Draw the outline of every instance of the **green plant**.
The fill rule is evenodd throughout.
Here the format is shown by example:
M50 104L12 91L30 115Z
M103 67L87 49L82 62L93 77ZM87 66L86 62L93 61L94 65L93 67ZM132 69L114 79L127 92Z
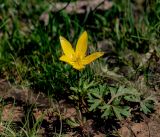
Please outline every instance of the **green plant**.
M76 118L72 117L68 119L66 119L66 123L71 127L74 128L78 127L83 128L83 127L87 120L86 121L86 117L84 117L80 111L76 112L78 113L78 117Z
M106 119L110 117L115 116L120 120L125 116L126 117L130 116L131 112L133 109L131 103L136 103L145 114L146 114L152 111L149 110L152 109L154 100L153 98L149 98L145 100L142 99L142 94L139 93L136 89L129 87L125 87L121 86L117 88L118 87L109 87L105 85L98 85L100 86L92 89L91 89L89 93L88 94L88 102L90 106L90 109L88 110L92 111L99 110L102 114L102 118L106 118Z
M91 88L95 87L98 83L94 81L89 82L91 81L88 79L85 80L83 77L79 79L78 83L79 84L73 87L70 87L70 92L69 99L73 100L79 104L79 103L86 104L85 100L86 100L88 92L89 92Z

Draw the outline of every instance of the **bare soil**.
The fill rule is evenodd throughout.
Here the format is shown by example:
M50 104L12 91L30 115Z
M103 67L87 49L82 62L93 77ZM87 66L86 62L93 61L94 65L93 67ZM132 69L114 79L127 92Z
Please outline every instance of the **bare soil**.
M54 101L48 98L41 92L37 93L33 91L26 88L19 87L12 85L8 82L2 79L1 78L0 85L0 95L2 98L1 104L2 116L2 121L7 121L11 120L13 123L17 123L17 127L21 125L18 123L29 122L24 120L28 114L28 109L32 108L31 124L29 121L30 126L32 129L33 124L32 122L40 119L44 119L41 126L41 130L39 132L39 136L47 137L52 136L55 132L56 127L56 132L60 132L61 125L62 123L62 130L66 135L67 137L76 136L86 136L103 137L107 133L113 133L117 136L126 137L160 137L160 98L157 97L157 102L154 113L147 116L143 114L139 113L138 114L133 121L133 118L128 118L120 122L111 120L103 121L96 121L92 116L88 116L86 120L82 120L81 112L76 109L73 105L69 104L64 100L60 100L59 102ZM81 121L80 125L75 128L70 127L64 122L68 119L72 119ZM3 125L0 125L0 132L3 132ZM114 128L110 125L115 125ZM2 103L5 102L5 104ZM118 123L117 124L112 123Z

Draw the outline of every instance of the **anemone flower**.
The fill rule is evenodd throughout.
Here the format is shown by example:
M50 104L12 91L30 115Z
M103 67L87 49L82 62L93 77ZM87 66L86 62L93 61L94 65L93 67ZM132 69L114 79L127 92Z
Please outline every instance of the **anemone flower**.
M87 46L88 36L86 31L84 31L79 38L76 46L76 47L75 51L69 41L64 38L65 37L60 36L60 41L62 49L64 54L60 57L60 60L65 62L73 66L74 69L81 70L86 67L84 66L88 64L89 64L98 58L102 56L103 56L104 52L97 52L93 53L90 55L86 56Z

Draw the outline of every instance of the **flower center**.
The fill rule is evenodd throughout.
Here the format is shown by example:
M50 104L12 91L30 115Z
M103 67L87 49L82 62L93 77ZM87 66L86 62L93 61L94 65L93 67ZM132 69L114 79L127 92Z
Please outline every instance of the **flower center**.
M75 62L79 63L78 62L80 63L81 62L81 58L80 57L76 57L75 60Z
M76 55L73 59L73 62L80 66L82 65L82 61L81 57L77 56Z

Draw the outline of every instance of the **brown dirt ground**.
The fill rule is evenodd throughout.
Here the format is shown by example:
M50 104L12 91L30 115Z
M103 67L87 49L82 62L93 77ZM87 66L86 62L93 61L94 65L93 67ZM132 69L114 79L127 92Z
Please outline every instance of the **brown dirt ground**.
M36 120L37 120L43 117L43 119L49 126L52 122L53 123L58 120L57 115L58 112L61 115L62 119L68 119L66 118L75 119L81 119L80 114L73 106L66 103L64 99L58 102L52 102L54 101L48 99L43 93L33 93L33 91L25 88L21 88L11 85L6 81L2 79L0 81L0 96L9 103L5 104L7 105L1 105L2 110L2 121L6 121L11 120L14 122L21 122L23 118L24 120L25 115L25 111L24 109L26 105L26 104L30 106L32 105L36 105L33 110L33 115L35 119ZM140 117L142 117L142 120L140 122L136 122L129 119L129 118L121 122L120 121L121 128L117 129L116 134L121 137L160 137L160 103L156 104L155 112L153 113L148 117L144 114L140 114ZM95 131L92 126L94 122L93 119L89 119L83 123L79 126L83 134L90 135L96 137L101 137L105 136L104 134L99 131ZM78 134L68 130L66 136L70 137L75 136L81 136L80 133ZM48 136L46 135L45 135L47 127L43 127L40 131L41 136ZM4 131L3 130L3 126L1 123L0 128L0 132ZM17 101L17 105L13 104L13 99ZM52 129L48 131L52 131L54 129ZM160 101L160 99L157 100ZM68 126L67 129L69 128Z

